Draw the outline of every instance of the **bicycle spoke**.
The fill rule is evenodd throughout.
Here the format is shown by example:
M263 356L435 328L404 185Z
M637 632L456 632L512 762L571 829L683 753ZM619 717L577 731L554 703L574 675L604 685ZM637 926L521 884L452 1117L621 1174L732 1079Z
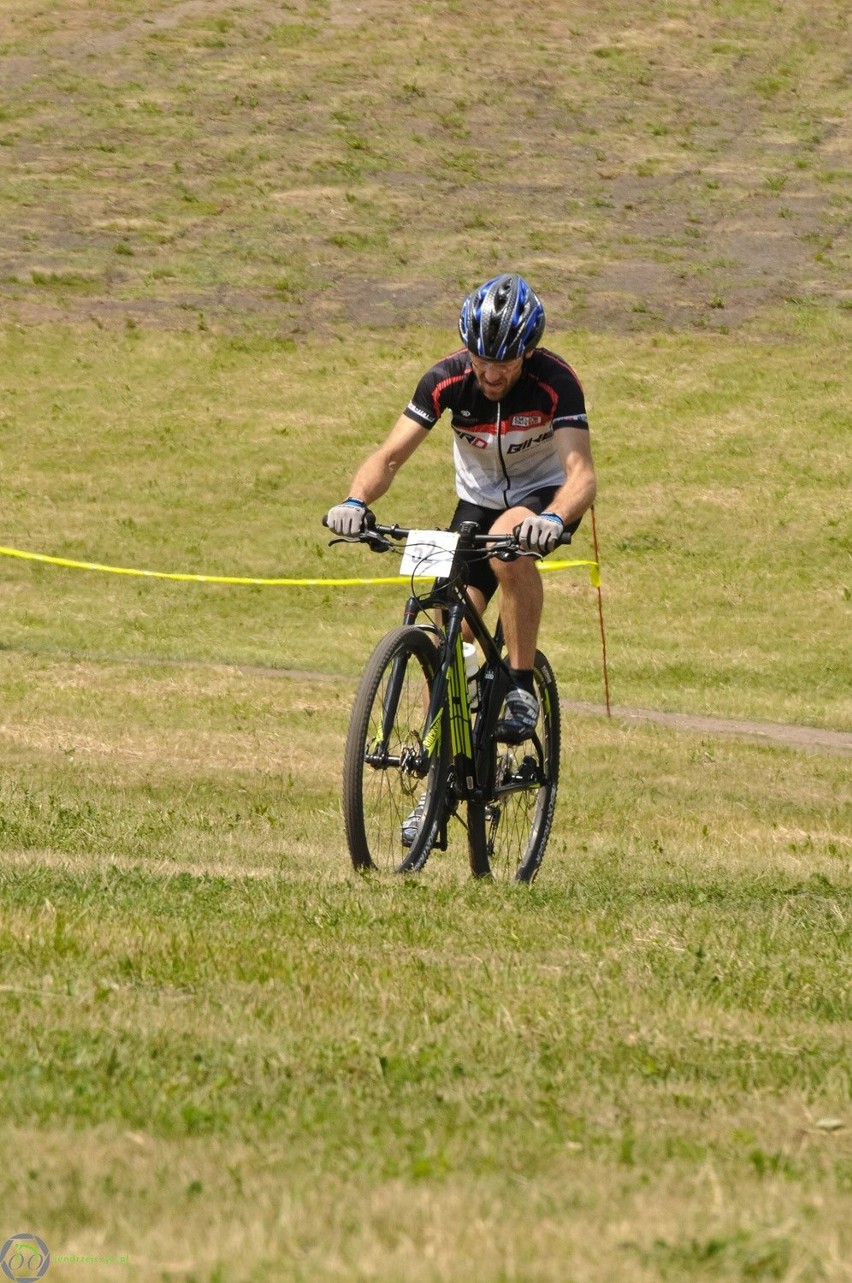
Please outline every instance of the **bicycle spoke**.
M344 780L344 809L351 856L356 867L403 871L421 868L427 857L439 814L446 766L446 749L441 737L427 749L426 719L430 690L435 677L437 651L419 628L401 628L388 635L376 649L362 679L352 717L346 752ZM405 841L406 821L425 796L422 819L410 841Z
M539 716L535 734L521 745L511 745L495 740L494 786L486 804L471 815L471 865L476 876L492 876L501 880L531 881L538 871L550 831L555 804L558 775L560 730L558 696L552 671L544 655L536 655L536 692L539 699Z
M347 738L344 766L343 814L351 859L356 869L421 870L434 846L449 849L449 827L454 816L467 828L469 859L474 876L531 882L540 867L553 820L559 768L560 730L558 694L552 669L541 652L536 652L534 676L540 712L535 733L518 745L496 739L497 703L504 700L508 676L503 656L505 641L499 620L492 634L466 591L466 561L477 556L510 559L531 554L519 547L516 535L479 533L474 522L463 522L452 567L421 594L413 584L405 609L405 625L387 634L374 651L359 684ZM485 656L477 687L478 713L472 735L468 714L460 637L463 620ZM360 538L385 550L399 547L411 531L403 527L373 524ZM428 713L437 683L443 697L441 710Z

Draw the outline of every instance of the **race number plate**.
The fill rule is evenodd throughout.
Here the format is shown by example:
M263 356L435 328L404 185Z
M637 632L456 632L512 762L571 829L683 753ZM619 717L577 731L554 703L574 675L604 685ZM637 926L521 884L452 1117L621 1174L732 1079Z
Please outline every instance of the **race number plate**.
M458 532L430 530L411 530L408 535L400 569L401 574L430 577L445 577L450 574L455 550L458 540Z

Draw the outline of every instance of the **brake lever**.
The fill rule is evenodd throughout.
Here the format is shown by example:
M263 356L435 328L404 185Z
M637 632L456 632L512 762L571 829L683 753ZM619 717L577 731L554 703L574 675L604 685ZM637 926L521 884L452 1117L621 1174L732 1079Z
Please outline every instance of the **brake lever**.
M385 537L368 528L362 531L359 537L359 542L365 543L369 546L370 550L376 553L384 553L392 550L394 545Z

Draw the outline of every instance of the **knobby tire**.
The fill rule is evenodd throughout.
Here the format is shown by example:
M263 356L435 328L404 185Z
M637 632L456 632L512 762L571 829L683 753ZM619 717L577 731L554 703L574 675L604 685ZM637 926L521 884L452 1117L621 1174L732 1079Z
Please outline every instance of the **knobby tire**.
M424 867L443 816L446 798L449 745L446 711L441 714L439 731L428 749L426 721L429 699L438 668L439 652L430 634L412 625L394 629L378 643L365 668L353 704L344 757L343 805L347 841L353 865L358 870L413 872ZM402 843L402 825L425 791L426 805L416 838L407 849Z
M468 803L468 844L471 869L474 877L531 883L539 870L551 830L557 795L560 753L560 710L556 680L547 658L538 650L535 657L534 682L539 704L539 715L535 735L517 745L501 742L493 736L489 749L491 757L489 774L493 784L486 799Z

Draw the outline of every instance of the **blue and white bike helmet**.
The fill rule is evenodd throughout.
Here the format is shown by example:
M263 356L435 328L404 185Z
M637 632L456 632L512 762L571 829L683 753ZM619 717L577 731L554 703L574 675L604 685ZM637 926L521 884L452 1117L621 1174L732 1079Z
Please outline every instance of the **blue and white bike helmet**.
M459 321L459 330L463 343L470 352L484 359L498 361L509 361L522 356L539 344L545 325L545 313L541 301L526 281L517 274L503 274L484 283L464 300Z

